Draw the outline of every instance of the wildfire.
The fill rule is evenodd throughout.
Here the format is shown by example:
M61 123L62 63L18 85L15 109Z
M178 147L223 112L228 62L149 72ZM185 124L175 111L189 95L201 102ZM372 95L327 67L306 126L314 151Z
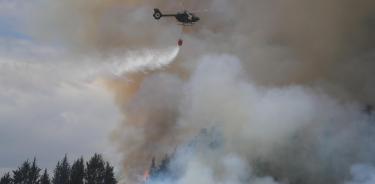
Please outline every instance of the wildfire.
M145 170L144 174L143 175L143 179L144 183L147 183L149 179L150 176L149 171L150 170Z

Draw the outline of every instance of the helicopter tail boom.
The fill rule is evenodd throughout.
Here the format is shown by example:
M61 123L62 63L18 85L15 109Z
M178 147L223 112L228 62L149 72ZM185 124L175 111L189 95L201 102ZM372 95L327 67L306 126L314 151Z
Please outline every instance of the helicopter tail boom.
M154 11L153 17L158 20L162 17L176 17L176 14L162 14L162 12L157 8L155 8Z

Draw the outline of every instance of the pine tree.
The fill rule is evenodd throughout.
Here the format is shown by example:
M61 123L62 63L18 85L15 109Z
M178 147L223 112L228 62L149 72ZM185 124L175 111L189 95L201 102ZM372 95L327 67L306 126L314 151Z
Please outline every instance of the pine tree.
M104 184L116 184L117 182L114 176L114 172L113 169L115 169L111 166L110 165L107 161L106 164L105 169Z
M29 182L28 184L39 184L40 173L41 169L37 166L36 162L36 158L35 157L31 166L30 171L28 174Z
M13 180L14 184L38 184L40 176L40 171L41 169L37 166L36 162L36 158L35 157L32 163L32 165L28 160L23 163L22 166L17 169L18 170L13 171Z
M61 183L60 182L61 178L60 174L61 175L60 173L61 167L60 161L59 160L54 170L54 175L52 179L52 183L55 184Z
M158 168L157 169L155 158L152 158L151 167L150 165L149 172L150 176L155 176Z
M70 180L71 184L83 184L84 182L85 173L84 162L83 158L81 157L80 159L76 160L73 164L71 169Z
M67 155L65 155L65 156L61 162L59 161L54 171L54 175L52 183L55 184L69 184L70 172L70 166L67 157Z
M48 174L47 169L45 169L43 174L40 179L40 184L51 184L51 182Z
M168 156L167 154L161 161L159 165L157 166L154 158L153 157L152 162L150 168L150 178L153 179L160 179L165 177L163 176L170 174L171 172L169 166L170 168L171 157L173 156Z
M13 184L12 178L11 177L9 173L6 173L0 180L0 184Z
M30 184L29 175L31 168L30 162L28 160L24 162L21 167L20 167L16 170L13 171L13 180L14 184Z
M86 173L85 178L87 183L90 184L102 184L104 183L105 171L105 165L102 156L98 154L94 154L94 155L86 164Z
M161 162L156 172L155 173L156 177L161 177L167 174L169 171L170 158L167 154L164 159Z

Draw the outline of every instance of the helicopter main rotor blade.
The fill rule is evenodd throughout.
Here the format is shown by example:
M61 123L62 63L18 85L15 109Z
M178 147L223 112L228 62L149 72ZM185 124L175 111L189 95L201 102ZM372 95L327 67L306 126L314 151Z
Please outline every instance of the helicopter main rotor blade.
M190 11L188 12L195 13L205 13L209 11L209 9L204 9L202 10L198 10Z

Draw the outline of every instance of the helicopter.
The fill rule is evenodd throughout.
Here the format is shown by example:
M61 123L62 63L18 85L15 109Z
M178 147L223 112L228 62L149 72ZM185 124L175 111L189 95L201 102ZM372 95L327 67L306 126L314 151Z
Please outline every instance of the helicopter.
M162 12L157 8L155 8L154 11L153 17L157 20L161 19L163 17L175 17L177 21L181 23L181 25L186 26L190 26L199 21L200 19L199 17L192 13L186 10L179 12L178 12L175 14L162 14Z

